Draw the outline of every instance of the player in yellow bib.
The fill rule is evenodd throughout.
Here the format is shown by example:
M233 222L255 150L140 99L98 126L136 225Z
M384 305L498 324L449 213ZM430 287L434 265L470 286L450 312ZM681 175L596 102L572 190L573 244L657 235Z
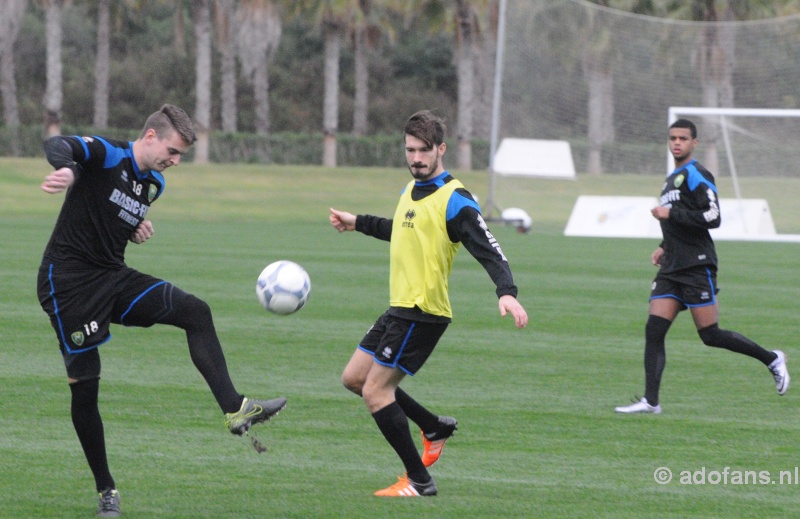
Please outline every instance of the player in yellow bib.
M330 208L330 222L339 232L356 231L390 242L390 307L377 320L362 339L344 370L341 380L347 389L362 396L380 431L404 463L405 473L396 484L374 493L378 496L393 497L433 496L437 494L437 487L427 469L438 460L446 441L457 429L457 420L432 413L398 387L405 375L414 375L429 357L451 320L448 279L456 253L462 244L481 264L496 286L500 316L510 314L518 328L524 328L528 321L527 312L516 299L517 290L506 258L482 217L478 205L464 186L443 168L445 123L429 111L421 111L411 116L405 126L404 137L407 163L413 178L403 191L392 219L368 215L356 215ZM418 453L409 428L409 419L422 428L423 454Z

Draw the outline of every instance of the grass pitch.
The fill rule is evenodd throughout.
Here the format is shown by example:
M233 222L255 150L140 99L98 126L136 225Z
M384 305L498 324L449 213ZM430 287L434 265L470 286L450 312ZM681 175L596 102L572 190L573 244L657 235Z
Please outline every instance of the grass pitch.
M183 166L167 171L167 191L150 212L157 233L147 244L128 247L128 264L169 281L209 301L236 388L253 397L287 396L290 404L275 420L254 430L270 450L259 456L246 440L229 435L209 390L191 363L182 331L168 327L112 329L113 339L102 347L101 411L105 421L110 464L122 496L124 518L272 517L291 518L697 517L788 517L799 509L797 387L778 398L769 372L754 360L702 346L687 315L680 316L667 339L668 362L662 387L662 416L618 416L612 410L643 390L642 349L649 285L655 270L649 264L652 240L568 238L561 234L577 194L655 194L661 180L634 176L525 181L516 186L501 185L498 198L530 211L535 229L527 236L496 224L493 229L509 259L531 320L525 331L498 317L491 280L465 250L459 253L450 282L455 319L426 366L402 386L434 411L458 417L461 427L432 471L441 494L431 499L378 499L371 492L393 483L403 467L379 433L362 402L342 388L338 379L358 340L388 303L388 244L354 233L338 234L327 224L327 207L390 216L408 173L398 170L329 170L309 167ZM72 428L66 379L53 334L35 296L36 269L62 200L37 189L49 169L44 160L0 159L0 284L0 499L0 517L88 517L96 506L93 481ZM783 348L798 379L796 244L719 242L721 323L770 348ZM312 277L309 305L293 316L270 316L256 304L255 277L268 262L285 258L300 262ZM769 200L780 232L797 233L800 223L790 203ZM485 201L485 173L456 175ZM798 193L796 181L766 180L776 193ZM657 484L653 473L665 466L674 474L670 484Z

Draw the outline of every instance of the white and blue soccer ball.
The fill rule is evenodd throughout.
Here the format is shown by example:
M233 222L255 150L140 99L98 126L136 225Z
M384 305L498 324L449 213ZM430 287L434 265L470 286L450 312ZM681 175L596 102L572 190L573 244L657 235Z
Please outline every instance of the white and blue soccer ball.
M272 313L283 315L287 315L295 312L304 306L308 299L311 286L310 279L306 271L299 264L286 260L281 260L269 264L258 276L256 287L256 294L261 305Z

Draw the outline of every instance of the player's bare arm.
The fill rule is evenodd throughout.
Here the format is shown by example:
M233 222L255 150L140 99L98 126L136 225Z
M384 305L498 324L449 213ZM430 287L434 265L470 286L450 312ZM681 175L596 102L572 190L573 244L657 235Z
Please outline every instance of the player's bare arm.
M148 220L143 220L137 227L131 235L129 239L132 243L140 244L146 241L152 237L154 233L154 228L152 222Z
M54 171L48 175L40 186L42 190L50 194L56 194L69 188L73 184L75 179L74 172L69 167L64 167Z
M525 328L528 322L528 316L526 311L514 296L508 295L504 295L499 298L498 304L501 317L505 317L509 312L514 319L515 326L518 328Z
M356 216L348 212L336 210L332 208L329 208L330 213L329 220L332 226L340 232L350 231L354 231L356 223Z

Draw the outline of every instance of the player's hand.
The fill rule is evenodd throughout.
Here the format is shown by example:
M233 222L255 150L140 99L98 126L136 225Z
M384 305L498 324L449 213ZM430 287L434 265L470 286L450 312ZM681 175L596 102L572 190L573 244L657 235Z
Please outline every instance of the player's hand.
M528 322L528 317L525 310L515 297L508 295L500 296L498 305L499 307L501 317L505 317L509 312L514 318L514 323L517 328L525 328Z
M665 220L669 219L670 209L669 207L661 206L655 206L651 211L652 216L658 220Z
M154 233L154 228L151 221L147 220L143 220L137 227L131 235L129 239L136 244L140 244L146 241L152 237Z
M356 216L350 213L329 208L330 213L329 218L330 224L340 232L351 231L355 231Z
M663 248L662 247L658 247L651 255L651 261L653 265L659 267L661 266L661 262L665 252Z
M48 175L40 186L42 190L50 194L58 193L67 189L74 183L75 178L73 170L67 167L65 167L54 171Z

